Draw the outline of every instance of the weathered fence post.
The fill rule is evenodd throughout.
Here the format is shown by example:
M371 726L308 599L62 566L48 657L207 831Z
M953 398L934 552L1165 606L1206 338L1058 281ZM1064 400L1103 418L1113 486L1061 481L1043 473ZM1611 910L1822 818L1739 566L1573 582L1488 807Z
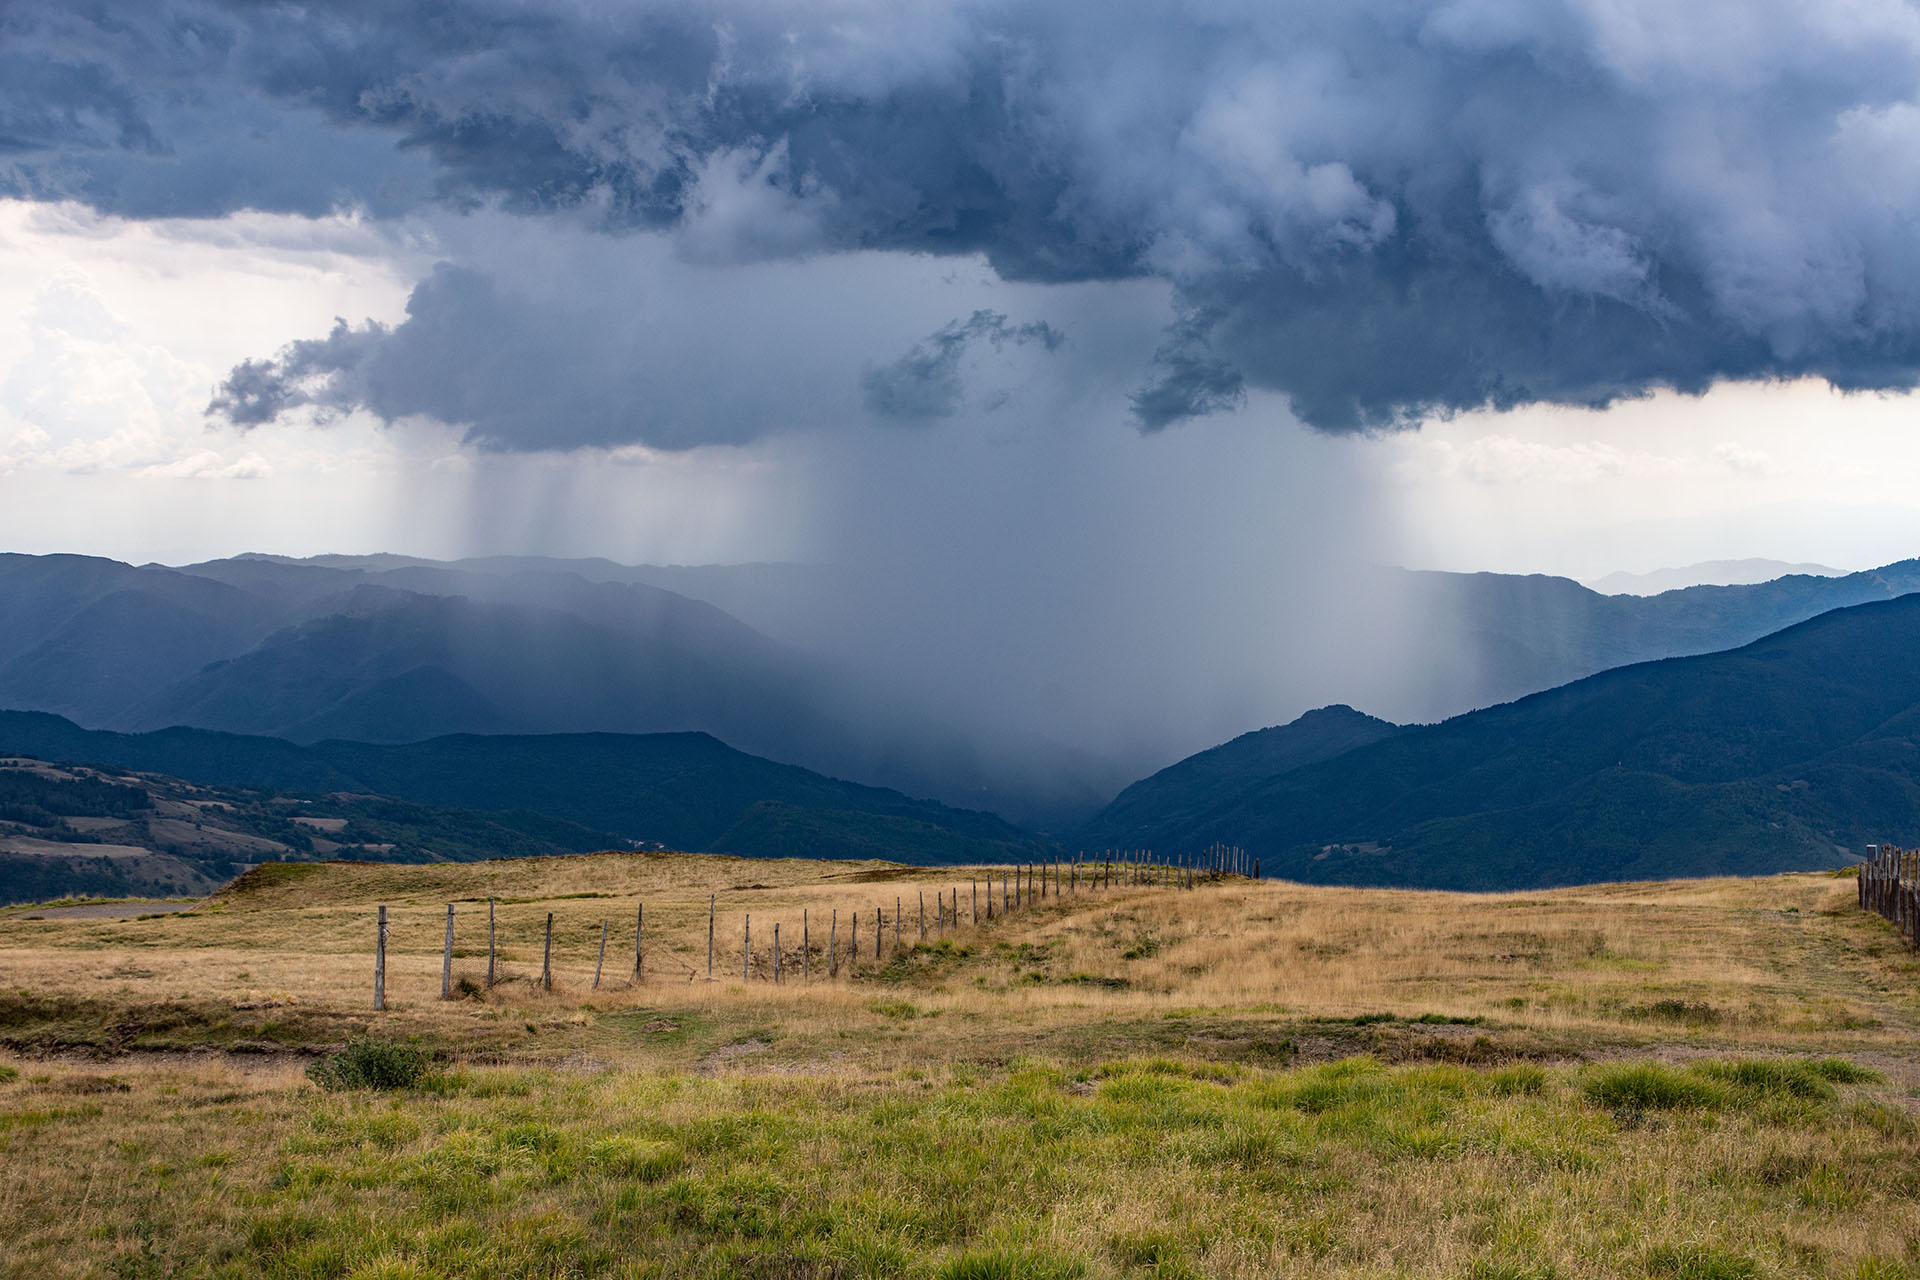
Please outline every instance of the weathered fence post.
M902 905L902 897L896 896L896 913L894 921L895 930L895 954L898 955L901 949Z
M832 910L830 924L830 936L829 945L827 950L830 979L837 976L837 908Z
M743 982L750 981L751 947L750 912L744 915L743 970Z
M883 908L876 907L875 950L875 958L876 962L881 959L884 934L884 917Z
M449 903L447 910L443 959L442 989L441 998L446 1001L451 998L451 968L454 922L454 904Z
M918 919L920 940L924 941L927 933L924 908L924 889L918 891Z
M605 950L608 938L609 926L609 919L603 918L602 934L598 951L595 974L592 989L597 990L600 984L603 970Z
M709 932L708 937L706 981L713 982L713 972L715 941L715 895L710 895Z
M774 927L773 943L774 947L774 981L776 985L780 983L782 959L780 945L780 926L777 921Z
M553 913L549 911L546 918L545 940L543 955L543 972L542 981L543 989L550 991L552 986L551 965L551 953Z
M637 906L636 921L636 936L634 958L634 980L637 984L642 981L644 976L643 967L643 956L644 902Z
M374 987L374 1009L385 1010L385 968L387 933L387 907L381 904L378 909Z
M495 981L495 900L490 897L488 902L489 910L488 935L488 962L486 983L487 989L491 988Z
M856 971L858 955L857 931L859 920L859 913L857 909L850 914L850 941L849 956L850 972Z
M803 985L810 981L810 930L807 910L803 907Z

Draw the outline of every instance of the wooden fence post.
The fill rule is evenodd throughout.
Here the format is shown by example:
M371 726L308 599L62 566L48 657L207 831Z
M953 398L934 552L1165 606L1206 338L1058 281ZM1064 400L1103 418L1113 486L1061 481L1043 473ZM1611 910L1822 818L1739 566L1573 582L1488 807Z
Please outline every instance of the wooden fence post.
M774 927L773 943L774 947L774 981L777 986L781 978L781 967L782 961L780 945L780 926L777 921Z
M810 981L810 930L807 909L803 908L803 985Z
M750 912L744 915L743 968L743 982L750 981L751 947Z
M709 929L707 955L707 968L706 981L713 982L713 971L715 940L715 895L710 895Z
M849 955L850 973L857 969L858 950L857 931L859 920L859 913L857 909L850 914L850 944Z
M545 939L543 955L543 974L542 981L543 989L550 991L552 986L551 967L551 951L553 916L553 912L548 912L546 919Z
M875 959L877 963L881 959L884 934L884 917L883 908L876 907L875 950Z
M491 988L495 981L495 900L491 896L488 903L489 909L488 940L488 962L486 983L487 989Z
M830 979L837 976L837 908L832 910L830 924L830 939L827 951Z
M918 891L918 919L920 940L924 941L927 933L924 908L924 889Z
M637 906L636 921L636 936L634 958L634 980L637 984L643 980L643 949L642 944L644 924L644 903L642 902Z
M443 960L442 988L441 997L443 1001L451 998L451 967L454 921L454 904L449 903L447 911Z
M896 896L896 913L894 921L895 929L895 954L898 955L901 949L902 905L902 897Z
M387 906L381 905L378 910L374 986L374 1010L385 1010L385 967L387 932Z
M598 951L595 974L592 989L597 990L600 984L603 970L606 945L608 939L609 925L608 919L603 918L602 934Z

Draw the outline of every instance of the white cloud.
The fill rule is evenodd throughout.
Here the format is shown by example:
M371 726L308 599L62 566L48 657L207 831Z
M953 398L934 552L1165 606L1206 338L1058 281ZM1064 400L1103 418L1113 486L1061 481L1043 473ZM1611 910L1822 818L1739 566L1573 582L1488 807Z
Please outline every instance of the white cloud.
M1778 468L1769 454L1762 450L1750 448L1735 442L1722 442L1712 447L1711 456L1730 470L1737 473L1754 476L1765 476L1778 473Z

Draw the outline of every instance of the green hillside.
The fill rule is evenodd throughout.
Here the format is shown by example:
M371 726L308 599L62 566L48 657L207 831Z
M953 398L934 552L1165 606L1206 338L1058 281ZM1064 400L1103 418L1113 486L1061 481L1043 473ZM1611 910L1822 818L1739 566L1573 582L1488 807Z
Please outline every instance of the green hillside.
M232 866L265 859L343 856L401 861L549 855L634 844L693 851L712 849L753 856L878 857L917 863L1009 861L1036 856L1041 846L1000 818L846 782L742 753L705 734L453 736L398 747L331 741L307 748L276 739L176 728L138 735L86 730L45 713L0 712L0 754L135 772L114 784L155 791L169 803L218 803L209 825L231 833L199 848L154 833L144 796L110 836L116 847L186 858L194 867L176 881L189 890L230 873ZM95 856L104 845L99 831L82 831L36 802L28 782L15 781L0 803L0 899L70 892L142 887ZM347 820L343 833L315 844L290 816Z
M1139 833L1157 848L1181 849L1227 840L1255 851L1268 873L1315 881L1469 888L1522 887L1612 879L1811 868L1848 861L1868 842L1913 840L1920 826L1920 595L1832 612L1731 652L1633 665L1435 725L1414 727L1332 758L1272 775L1194 815L1173 814Z
M1288 724L1249 732L1221 745L1186 758L1130 786L1072 837L1072 842L1084 848L1170 847L1169 836L1264 780L1380 740L1400 731L1397 726L1340 704L1308 712Z

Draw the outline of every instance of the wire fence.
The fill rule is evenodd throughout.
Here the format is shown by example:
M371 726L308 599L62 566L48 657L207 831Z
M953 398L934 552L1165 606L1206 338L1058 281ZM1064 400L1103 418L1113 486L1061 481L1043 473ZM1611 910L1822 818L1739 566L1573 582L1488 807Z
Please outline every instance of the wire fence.
M910 949L963 928L979 928L1052 900L1061 903L1118 889L1192 890L1233 878L1259 879L1260 862L1235 846L1215 845L1197 854L1164 859L1148 851L1109 851L1092 858L1058 859L973 872L963 889L958 881L935 889L931 905L924 889L916 889L912 903L899 893L889 914L884 905L847 911L844 923L839 909L829 909L825 920L813 921L810 907L800 910L797 934L789 917L768 924L763 912L760 939L756 944L752 912L740 911L736 927L731 909L723 922L717 894L710 894L704 972L671 951L650 953L644 900L634 903L630 981L635 985L662 978L657 966L663 958L680 971L669 976L687 981L727 979L812 982L819 974L831 979L854 976L865 967L884 965ZM373 1008L385 1009L387 996L388 907L377 907ZM485 990L501 982L498 901L488 899ZM440 999L455 998L455 903L447 904ZM549 992L554 987L554 912L545 912L538 985ZM598 921L598 941L592 985L597 990L607 978L607 954L615 923L609 916ZM624 966L625 936L622 927L616 966ZM868 942L861 939L862 918L869 922ZM731 939L737 936L743 946L733 953ZM655 957L656 971L648 973L649 954Z

